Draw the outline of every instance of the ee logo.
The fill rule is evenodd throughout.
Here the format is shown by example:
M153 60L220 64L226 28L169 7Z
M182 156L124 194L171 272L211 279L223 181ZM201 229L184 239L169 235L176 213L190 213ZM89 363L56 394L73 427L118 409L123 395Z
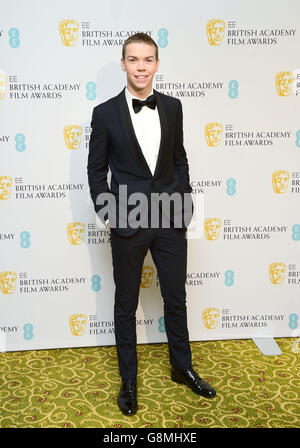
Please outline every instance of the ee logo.
M296 146L300 148L300 130L297 130L296 135Z
M93 275L91 278L91 289L96 292L100 290L101 288L101 277L98 275Z
M300 225L298 224L296 224L292 226L292 239L295 241L299 241L300 239Z
M16 151L21 152L22 152L26 149L25 138L24 134L20 133L17 133L15 137L15 147Z
M226 181L226 193L231 196L232 194L233 196L236 192L236 180L233 178L231 178Z
M228 92L228 96L233 99L237 98L239 92L238 91L239 84L238 81L234 80L231 80L228 85L229 88Z
M158 32L158 45L160 48L164 48L167 47L168 43L168 30L164 28L160 28Z
M12 48L16 48L20 46L20 38L19 40L20 33L18 29L16 28L12 28L8 30L9 40L9 44Z
M22 231L20 234L20 245L22 248L26 248L30 247L31 244L30 239L30 233L27 231Z
M162 333L166 332L165 327L164 317L163 316L159 318L158 321L158 331Z
M226 286L232 286L234 283L234 271L230 270L226 270L228 271L225 271L225 276L224 274L225 280L224 282Z
M295 313L293 313L289 315L289 327L294 330L298 328L298 324L299 316Z
M33 334L33 325L29 323L26 323L23 327L24 334L23 332L24 339L28 340L32 339L34 335Z
M89 100L95 100L96 98L96 87L97 87L95 82L91 81L88 81L86 85L86 98Z

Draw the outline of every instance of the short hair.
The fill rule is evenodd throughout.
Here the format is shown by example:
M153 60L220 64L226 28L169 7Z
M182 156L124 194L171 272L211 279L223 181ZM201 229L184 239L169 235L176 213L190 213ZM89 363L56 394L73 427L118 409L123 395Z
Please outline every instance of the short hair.
M145 33L141 32L132 35L128 38L126 40L123 45L122 50L122 59L125 59L125 53L127 45L131 43L144 43L155 47L155 56L157 61L158 59L158 47L156 43L150 36Z

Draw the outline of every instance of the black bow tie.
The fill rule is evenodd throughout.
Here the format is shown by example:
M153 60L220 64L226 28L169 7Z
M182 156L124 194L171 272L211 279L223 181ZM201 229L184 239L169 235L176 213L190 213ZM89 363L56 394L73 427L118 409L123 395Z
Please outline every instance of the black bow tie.
M147 99L143 101L138 99L132 99L132 105L135 113L137 113L144 107L142 106L146 106L152 109L155 109L156 105L156 98L154 94L152 95L150 95Z

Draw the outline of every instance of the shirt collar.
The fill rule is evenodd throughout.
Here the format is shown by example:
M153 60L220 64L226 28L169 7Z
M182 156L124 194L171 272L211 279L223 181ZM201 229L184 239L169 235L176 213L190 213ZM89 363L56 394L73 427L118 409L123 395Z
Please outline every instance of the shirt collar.
M132 99L137 99L141 100L140 98L136 97L137 96L132 95L128 89L128 87L126 87L125 91L125 95L128 103L132 104ZM148 96L147 94L147 97L143 99L142 100L147 100L145 99L149 97L149 96L153 94L153 88Z

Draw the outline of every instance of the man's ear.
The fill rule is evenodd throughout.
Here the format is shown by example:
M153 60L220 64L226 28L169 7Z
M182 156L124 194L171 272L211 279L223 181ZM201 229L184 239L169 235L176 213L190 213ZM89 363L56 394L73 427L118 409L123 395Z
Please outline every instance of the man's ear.
M123 71L126 71L124 63L125 63L124 59L122 57L121 59L121 67Z

